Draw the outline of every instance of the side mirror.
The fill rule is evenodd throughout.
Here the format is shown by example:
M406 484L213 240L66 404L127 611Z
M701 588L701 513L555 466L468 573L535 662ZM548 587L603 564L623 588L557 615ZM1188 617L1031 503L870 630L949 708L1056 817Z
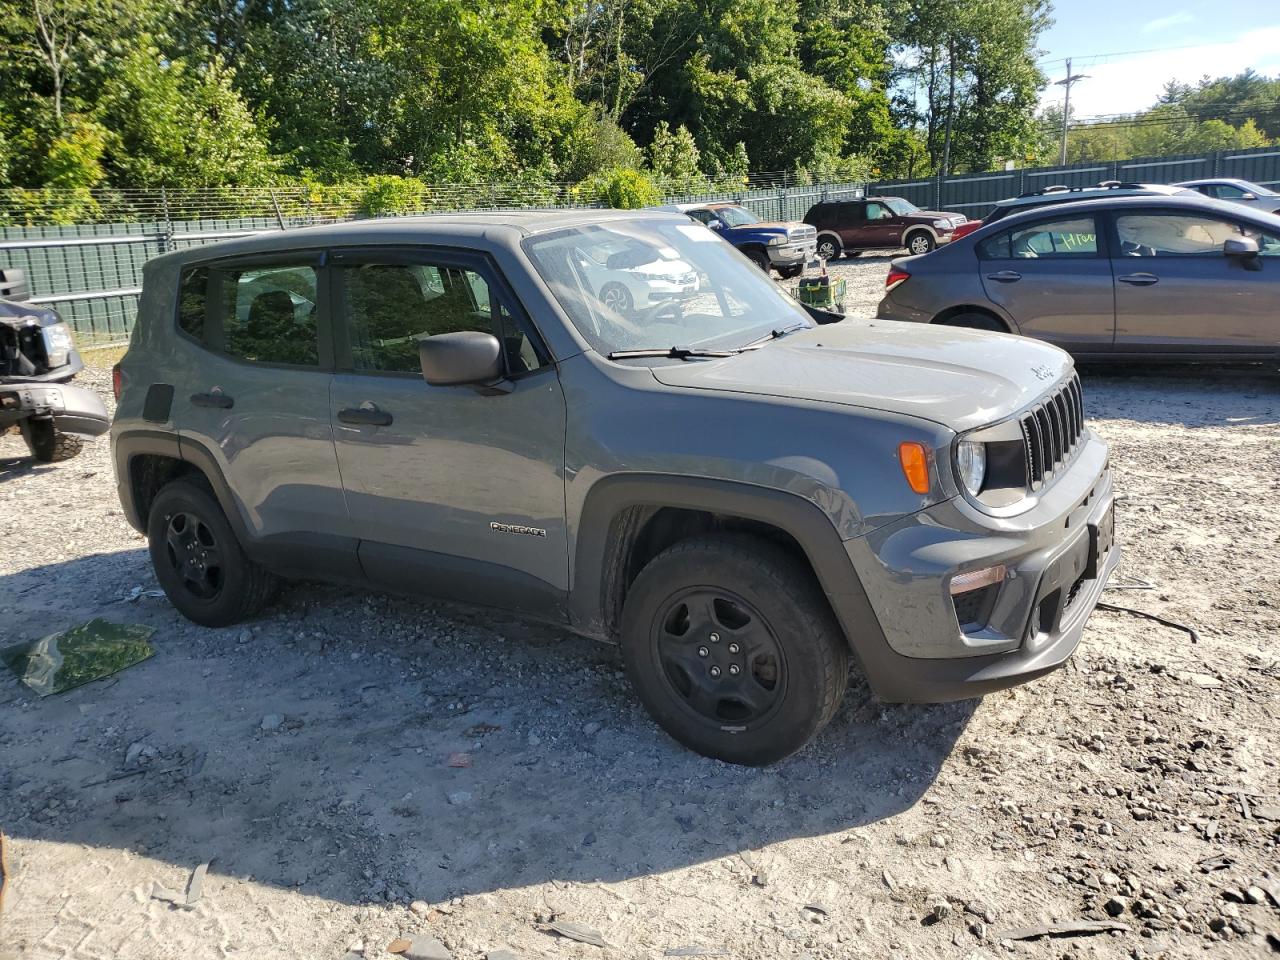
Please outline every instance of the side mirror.
M1259 247L1257 241L1249 237L1235 237L1225 240L1223 247L1223 252L1226 257L1240 260L1245 269L1256 270L1262 269L1259 259Z
M723 224L718 220L711 220L706 224L708 228L715 231L719 231L723 228Z
M1255 201L1258 199L1256 194L1249 192L1245 192L1241 195L1240 199L1244 201Z
M424 380L433 385L491 384L502 379L505 374L502 362L502 350L499 341L491 334L473 331L461 331L428 337L419 341L419 357Z

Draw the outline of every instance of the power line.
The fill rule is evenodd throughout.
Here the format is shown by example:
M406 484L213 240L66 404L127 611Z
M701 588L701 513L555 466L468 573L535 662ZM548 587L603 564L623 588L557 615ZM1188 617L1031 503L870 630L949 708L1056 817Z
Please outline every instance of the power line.
M1068 59L1073 59L1079 61L1096 61L1102 59L1125 56L1132 56L1150 53L1167 52L1198 48L1214 45L1213 43L1199 43L1194 44L1123 51L1108 53L1098 53L1082 55L1072 55L1072 57L1039 58L1034 62L1041 64L1063 63ZM1232 41L1220 41L1219 44L1229 43Z

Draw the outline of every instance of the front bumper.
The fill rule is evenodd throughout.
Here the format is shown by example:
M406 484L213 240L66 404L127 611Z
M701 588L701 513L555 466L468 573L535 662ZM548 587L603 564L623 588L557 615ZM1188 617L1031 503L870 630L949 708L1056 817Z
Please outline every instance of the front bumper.
M992 519L961 499L941 503L844 545L882 632L861 644L851 635L873 689L881 699L894 702L937 702L978 696L1041 676L1062 664L1078 646L1086 623L1121 555L1107 531L1114 508L1114 494L1105 445L1092 436L1073 465L1028 513L1010 519ZM1006 578L985 597L978 620L962 626L948 588L952 575L999 565L1007 567Z
M103 434L109 429L110 419L104 404L97 394L87 389L63 383L45 384L28 382L0 384L0 425L7 426L25 419L52 419L57 429L66 433L92 437Z
M803 263L815 258L817 242L815 238L766 248L772 265L792 266L798 263Z

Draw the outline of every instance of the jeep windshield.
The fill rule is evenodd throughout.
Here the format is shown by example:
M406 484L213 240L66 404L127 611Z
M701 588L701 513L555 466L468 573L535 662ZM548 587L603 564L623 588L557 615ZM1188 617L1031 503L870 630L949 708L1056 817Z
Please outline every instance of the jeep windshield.
M770 338L773 332L813 326L814 322L798 303L786 295L769 277L706 227L686 221L647 219L574 227L526 239L522 245L537 271L577 329L596 351L606 355L638 351L680 359L730 351Z
M899 198L886 198L883 202L891 209L893 213L899 216L906 216L920 212L920 208L906 200Z

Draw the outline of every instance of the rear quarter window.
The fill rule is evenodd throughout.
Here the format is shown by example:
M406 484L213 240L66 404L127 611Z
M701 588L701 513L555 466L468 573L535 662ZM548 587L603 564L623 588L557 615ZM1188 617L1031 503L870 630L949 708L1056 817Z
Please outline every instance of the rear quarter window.
M205 324L207 309L208 269L204 267L184 269L180 278L178 300L178 325L181 330L202 343L205 338Z

